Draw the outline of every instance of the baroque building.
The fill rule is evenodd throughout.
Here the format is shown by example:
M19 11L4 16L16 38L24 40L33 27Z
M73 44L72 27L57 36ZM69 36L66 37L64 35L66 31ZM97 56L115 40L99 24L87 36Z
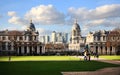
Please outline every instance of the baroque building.
M119 48L120 50L120 38L119 40L120 36L120 33L117 31L111 31L99 30L101 31L89 32L86 38L86 44L90 45L89 46L89 47L93 53L98 53L100 55L114 55L118 53L119 51L120 53Z
M111 48L110 49L109 55L110 54L120 55L120 29L116 29L114 30L109 32L107 39L107 47Z
M44 51L43 44L38 41L39 32L37 31L36 30L36 29L33 23L32 22L31 20L29 27L28 25L28 27L26 31L11 30L11 31L8 30L0 31L0 55L10 55L8 54L15 55L38 55L43 53Z
M70 39L69 47L69 51L76 51L74 52L78 51L77 52L84 50L85 42L85 38L81 36L81 30L79 24L78 25L77 20L73 25L71 34Z

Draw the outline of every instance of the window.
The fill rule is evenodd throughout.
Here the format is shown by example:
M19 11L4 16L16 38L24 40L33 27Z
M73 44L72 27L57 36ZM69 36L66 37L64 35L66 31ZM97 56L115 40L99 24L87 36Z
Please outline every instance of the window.
M24 40L26 40L26 36L24 36Z
M76 31L74 30L73 32L73 36L76 36Z
M98 36L97 39L97 41L100 41L100 36Z
M29 41L32 41L32 36L29 36Z
M8 43L8 49L11 50L11 43Z
M103 36L103 41L105 41L105 36Z
M6 37L4 36L3 35L2 40L6 40Z
M116 37L113 37L113 41L115 38Z
M13 38L10 36L8 36L8 40L11 40Z
M22 36L21 35L19 39L22 40L23 40Z
M35 35L34 40L36 40L36 36Z
M2 44L2 50L6 50L6 43L4 41Z
M17 38L18 37L14 36L14 40L17 40Z

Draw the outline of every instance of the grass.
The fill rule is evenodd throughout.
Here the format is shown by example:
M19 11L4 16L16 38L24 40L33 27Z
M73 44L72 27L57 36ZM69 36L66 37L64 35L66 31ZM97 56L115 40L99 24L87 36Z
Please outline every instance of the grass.
M110 55L112 56L108 55L102 55L104 56L100 56L98 57L104 59L109 60L120 60L120 55Z
M107 63L95 61L83 61L78 58L71 56L12 56L12 61L8 62L8 56L3 56L5 57L0 57L0 74L3 75L62 75L61 72L82 71L93 71L104 68L109 67L117 67L119 66L120 68L120 65L118 65ZM104 57L106 57L105 55ZM101 56L100 57L101 59Z
M81 59L71 56L11 56L11 61L77 61ZM4 57L0 57L0 61L8 61L9 59L9 57L7 56L2 56Z
M13 61L9 62L3 61L5 62L0 62L0 74L3 75L62 75L61 72L66 72L67 70L67 72L71 71L69 72L74 71L94 71L102 68L109 67L115 67L120 66L120 65L118 65L106 63L94 61Z

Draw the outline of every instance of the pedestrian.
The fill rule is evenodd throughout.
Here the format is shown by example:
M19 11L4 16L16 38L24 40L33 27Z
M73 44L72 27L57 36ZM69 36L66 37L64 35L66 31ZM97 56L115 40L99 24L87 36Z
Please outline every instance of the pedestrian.
M96 54L97 60L99 58L99 54L97 52Z
M87 51L85 49L84 54L84 60L87 60Z
M9 61L11 61L11 56L9 56Z

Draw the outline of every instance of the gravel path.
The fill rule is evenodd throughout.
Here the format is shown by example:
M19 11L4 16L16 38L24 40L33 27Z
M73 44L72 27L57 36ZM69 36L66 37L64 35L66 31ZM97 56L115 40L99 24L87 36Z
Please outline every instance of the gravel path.
M120 75L120 67L115 68L113 67L111 68L106 68L95 71L89 72L91 71L79 72L62 72L63 75Z

